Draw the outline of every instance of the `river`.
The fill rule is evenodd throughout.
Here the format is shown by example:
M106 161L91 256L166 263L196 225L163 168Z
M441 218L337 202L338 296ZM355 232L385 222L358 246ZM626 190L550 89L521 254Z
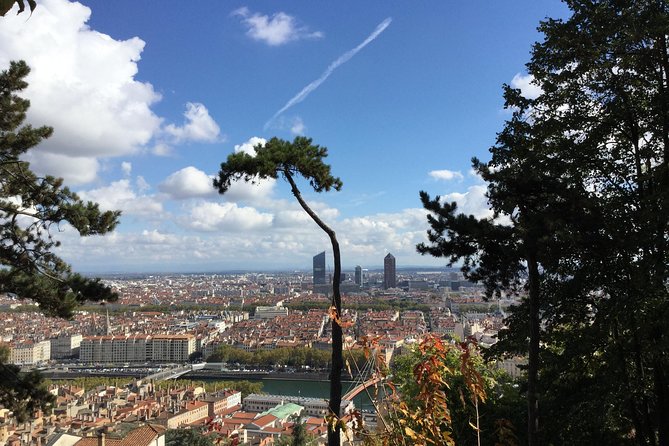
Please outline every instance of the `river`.
M297 380L267 379L257 380L248 380L252 382L259 382L263 384L262 391L269 394L311 397L329 399L329 381L317 380ZM353 399L356 408L367 410L373 410L373 406L370 399L365 392L362 392ZM349 391L353 383L349 381L345 381L341 384L345 393Z

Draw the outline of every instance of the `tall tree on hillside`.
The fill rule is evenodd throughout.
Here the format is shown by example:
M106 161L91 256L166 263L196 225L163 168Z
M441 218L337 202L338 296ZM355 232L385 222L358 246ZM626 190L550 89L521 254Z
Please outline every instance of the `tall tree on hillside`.
M30 71L25 62L11 62L9 69L0 73L0 263L0 292L14 294L20 298L30 298L39 304L40 310L49 315L69 317L77 304L89 300L115 300L117 296L97 279L88 279L72 272L68 264L52 252L60 243L52 237L51 231L66 222L83 235L103 234L113 229L117 223L119 212L101 212L97 204L83 201L62 184L62 180L51 176L39 177L32 172L28 163L19 158L53 133L50 127L34 128L23 123L30 102L15 94L28 86L24 79ZM15 410L22 418L31 410L45 403L36 378L27 376L26 380L16 374L17 368L7 365L0 357L0 402Z
M427 218L431 228L428 232L429 243L418 244L417 248L420 253L449 258L449 265L462 260L464 274L470 280L483 282L488 297L505 293L523 293L526 297L522 304L523 326L519 328L521 342L517 349L528 354L528 380L527 393L528 415L528 444L538 444L539 415L540 313L546 302L546 283L558 275L557 266L560 262L562 249L567 240L556 236L559 230L570 225L575 204L582 201L579 190L569 190L564 180L564 165L550 155L562 142L549 139L531 119L532 102L522 97L518 91L505 86L506 105L514 110L512 116L498 136L496 145L491 148L492 160L485 164L474 158L473 167L488 184L487 198L495 214L491 217L478 219L474 216L457 213L457 204L445 202L438 196L433 199L424 191L420 194L423 205L430 213Z
M488 197L493 210L511 216L510 235L504 236L504 229L487 221L474 221L469 225L453 206L424 198L425 205L438 216L431 219L431 244L420 247L425 252L465 259L465 268L470 277L507 288L503 280L509 276L526 280L530 304L516 309L497 349L518 349L529 337L528 401L535 391L542 395L544 420L561 420L543 424L541 435L554 444L626 443L661 446L669 443L669 382L666 371L669 364L668 232L669 172L667 161L669 138L669 59L666 40L669 33L669 5L662 1L567 0L573 15L567 20L548 20L539 26L546 39L534 47L528 70L543 93L532 101L507 88L506 104L516 111L499 136L489 164L474 163L488 185ZM541 315L542 360L537 362L537 314ZM538 241L536 269L529 248L533 240ZM529 437L539 439L539 431L534 432L530 414ZM502 264L501 259L514 253L513 262ZM541 367L541 380L536 382L536 367ZM532 305L533 295L539 295L538 305Z
M329 406L333 422L328 425L328 444L332 446L340 444L340 422L339 417L342 391L341 374L343 365L342 348L342 331L341 320L342 310L340 290L341 260L339 244L334 231L308 206L296 184L295 177L300 176L308 180L312 188L317 192L341 189L342 183L340 179L331 175L329 166L322 161L327 155L327 148L312 144L312 139L304 137L296 137L292 143L278 138L271 138L265 145L259 144L254 147L254 156L244 152L230 154L225 162L221 164L218 176L214 181L214 185L222 195L226 193L233 182L241 180L251 183L260 179L283 177L290 184L292 192L300 205L311 218L328 236L332 246L334 259L333 294L331 310L332 344L332 367L330 379L330 395Z
M607 243L584 244L579 259L583 276L587 278L588 304L591 309L591 324L578 324L578 313L562 320L579 329L564 344L565 355L573 355L572 363L583 363L589 354L579 349L574 340L577 335L596 343L589 353L596 354L603 367L588 371L610 385L609 392L614 398L612 416L633 435L636 444L669 445L669 293L667 287L669 280L669 53L669 4L664 1L567 0L573 15L567 20L548 20L539 27L546 39L535 46L528 70L544 91L539 100L542 120L553 119L560 122L562 133L569 135L571 149L560 154L563 162L571 167L573 181L581 180L586 186L600 215L598 233ZM567 405L567 417L582 417L578 404ZM556 314L568 314L568 308L561 306ZM596 400L587 402L601 412Z

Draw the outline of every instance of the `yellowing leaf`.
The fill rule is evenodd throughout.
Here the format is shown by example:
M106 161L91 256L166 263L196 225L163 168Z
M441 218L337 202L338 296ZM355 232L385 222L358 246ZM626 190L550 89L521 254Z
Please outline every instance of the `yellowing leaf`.
M412 429L410 427L406 426L405 428L405 432L410 438L415 439L417 438L416 432Z

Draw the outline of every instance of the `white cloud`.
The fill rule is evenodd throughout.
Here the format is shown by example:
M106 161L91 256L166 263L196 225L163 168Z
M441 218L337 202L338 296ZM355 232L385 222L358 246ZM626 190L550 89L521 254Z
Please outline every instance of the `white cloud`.
M293 121L290 130L292 134L297 135L304 135L305 131L306 131L306 127L303 121L300 117L296 117Z
M234 152L237 153L244 152L254 157L256 153L254 147L258 145L264 146L266 144L267 140L263 138L254 136L245 142L234 146Z
M200 103L192 103L190 102L186 104L185 118L185 122L183 126L177 126L171 123L165 127L165 132L173 137L175 143L180 143L188 141L205 142L215 142L219 140L220 134L220 128L210 115L206 107Z
M312 32L306 27L299 25L294 17L282 12L277 12L271 16L258 13L253 13L246 7L242 7L232 12L233 15L241 17L244 24L247 28L247 35L254 40L261 41L271 46L277 46L301 39L311 39L323 37L323 33L318 31Z
M79 192L79 196L85 200L90 200L98 203L103 210L121 210L124 214L128 214L149 217L156 217L163 213L162 203L158 202L154 197L145 195L138 195L134 192L128 179L124 179L112 183L108 186L86 191Z
M166 143L161 141L156 143L151 150L151 153L157 156L165 157L169 157L175 154L173 147Z
M532 75L524 75L517 73L511 81L511 87L522 90L521 91L522 96L528 99L535 99L540 96L543 92L541 88L534 83L534 79Z
M68 184L76 185L85 184L95 180L100 166L97 158L80 157L76 157L54 153L40 152L36 149L27 153L23 158L30 163L31 169L40 175L51 175L66 179Z
M135 77L144 42L137 37L121 41L91 29L86 25L91 13L90 9L78 3L71 3L64 0L43 0L26 24L25 15L4 17L0 30L0 67L6 67L10 60L25 59L32 71L28 78L29 86L22 94L32 101L27 120L35 125L49 125L55 128L54 135L43 143L35 153L33 161L47 167L54 160L56 170L60 168L59 161L49 157L47 153L72 157L76 162L101 156L117 156L135 153L149 141L160 127L161 119L152 112L150 106L161 98L149 83L137 81ZM83 181L81 174L72 178L65 176L68 181ZM94 169L88 176L89 180L97 174ZM89 161L88 168L94 164Z
M140 192L144 192L150 189L150 187L149 183L145 180L143 176L137 176L135 183L137 188Z
M154 244L163 245L168 244L173 245L179 241L179 238L171 234L163 233L155 229L151 230L143 230L141 234L144 241L149 244Z
M250 207L240 207L234 203L221 203L203 202L192 207L190 212L188 218L182 219L182 224L192 229L200 231L222 231L237 232L266 230L271 226L273 215L260 212L254 208Z
M458 206L458 211L468 215L473 215L477 218L489 218L493 216L493 212L490 208L486 195L487 187L483 185L476 185L468 187L467 192L462 193L456 192L444 195L440 198L442 202L456 202Z
M121 169L123 173L125 176L129 176L131 174L132 170L132 164L129 162L125 162L125 161L121 163Z
M213 186L213 178L202 171L192 166L188 166L170 175L158 186L159 190L176 199L182 199L198 197L202 197L214 195L216 191Z
M430 176L438 180L444 180L448 181L456 179L460 181L464 178L461 172L457 171L453 171L444 169L442 170L434 170L428 173Z

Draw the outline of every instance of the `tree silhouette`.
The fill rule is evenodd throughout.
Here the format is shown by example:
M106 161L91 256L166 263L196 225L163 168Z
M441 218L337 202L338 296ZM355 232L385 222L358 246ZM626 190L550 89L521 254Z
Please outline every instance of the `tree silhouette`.
M327 148L312 144L312 139L304 137L296 137L292 143L275 137L269 140L265 145L259 144L254 147L255 156L244 152L230 154L225 162L221 164L218 176L214 181L214 185L221 194L225 194L233 182L240 181L254 183L261 179L282 177L289 183L293 194L302 208L327 235L332 245L334 260L333 289L332 305L330 311L332 331L332 368L330 378L330 387L328 441L329 446L339 445L341 424L339 418L342 391L341 374L343 365L341 316L342 312L340 289L341 263L339 244L335 233L306 203L295 181L295 176L300 176L307 180L313 189L317 192L340 190L342 186L341 180L331 175L330 166L322 161L327 155Z

